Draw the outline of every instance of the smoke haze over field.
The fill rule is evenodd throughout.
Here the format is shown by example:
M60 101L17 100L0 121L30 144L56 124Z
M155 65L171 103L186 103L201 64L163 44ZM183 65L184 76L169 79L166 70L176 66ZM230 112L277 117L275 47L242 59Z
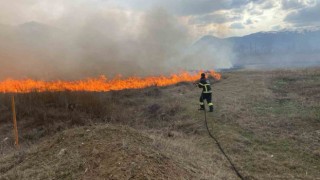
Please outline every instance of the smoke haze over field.
M212 69L216 67L217 61L222 61L218 64L223 66L225 61L229 67L229 58L218 59L205 55L200 56L192 54L186 54L186 50L191 46L192 39L187 28L175 16L170 14L164 9L155 7L143 12L134 12L116 8L102 9L90 3L84 3L88 6L80 6L74 8L69 3L62 8L63 12L58 18L52 19L43 19L45 22L40 22L31 21L17 25L0 25L0 79L11 78L63 79L76 79L101 75L107 75L109 78L119 74L126 76L133 75L143 76L176 73L184 69ZM23 19L25 14L21 14L21 17L17 16L13 19L5 19L5 16L1 16L1 22L9 22L20 18ZM12 7L19 9L21 5L13 2ZM192 61L203 66L189 66ZM11 10L9 6L4 6L7 11ZM201 57L201 59L193 58L191 57ZM41 11L36 15L41 16Z
M297 59L298 64L305 64L304 59L311 59L312 64L319 64L318 50L319 36L312 36L320 30L298 32L297 29L314 28L320 27L319 14L320 0L261 0L257 1L221 0L186 0L182 1L160 0L57 0L18 0L12 1L0 0L0 80L7 78L66 79L77 79L101 75L105 75L110 78L118 74L126 76L136 75L141 76L177 73L183 69L187 70L227 68L237 65L257 63L263 64L271 58L285 66L290 66L292 57ZM277 55L287 55L292 54L279 59ZM305 53L302 57L296 53ZM259 33L263 31L272 33ZM271 63L277 67L277 63ZM292 29L292 32L285 29ZM314 53L309 57L310 52Z

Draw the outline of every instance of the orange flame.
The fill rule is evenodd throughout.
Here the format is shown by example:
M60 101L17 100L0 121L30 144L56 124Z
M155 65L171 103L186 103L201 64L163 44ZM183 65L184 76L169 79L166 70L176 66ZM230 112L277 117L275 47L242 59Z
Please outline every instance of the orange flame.
M144 88L152 86L166 86L174 84L181 82L190 82L195 81L199 79L200 75L203 71L199 71L201 72L193 73L183 72L179 74L173 74L169 76L154 76L142 78L138 77L130 77L125 79L117 78L112 79L108 80L105 76L101 76L97 78L89 78L84 80L70 81L63 81L59 80L55 81L45 81L28 79L24 80L16 80L8 79L0 82L0 93L23 93L34 92L57 91L88 91L101 92L114 90L133 89L137 89ZM218 80L222 77L220 74L213 71L209 71L209 74L213 77Z

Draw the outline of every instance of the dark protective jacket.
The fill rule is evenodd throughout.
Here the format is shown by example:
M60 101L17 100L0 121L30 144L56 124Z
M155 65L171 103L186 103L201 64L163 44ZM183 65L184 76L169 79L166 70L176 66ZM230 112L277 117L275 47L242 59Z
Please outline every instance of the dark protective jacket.
M201 78L199 84L198 82L198 86L199 88L203 88L202 93L212 93L211 85L210 84L209 80L205 78Z

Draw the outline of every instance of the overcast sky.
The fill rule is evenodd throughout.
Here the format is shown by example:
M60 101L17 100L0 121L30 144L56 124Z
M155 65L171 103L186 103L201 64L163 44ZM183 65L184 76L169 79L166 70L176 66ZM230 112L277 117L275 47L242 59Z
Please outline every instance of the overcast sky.
M136 17L154 8L161 8L177 18L181 23L187 27L192 37L197 38L208 34L221 37L232 36L239 36L261 31L267 31L278 30L286 28L307 27L315 27L320 25L320 0L16 0L12 1L4 0L0 0L0 24L5 24L16 25L31 21L35 21L52 25L57 24L58 20L68 14L73 13L73 19L84 18L88 12L94 13L96 11L115 11L119 14L127 16L127 20L131 21L136 24Z

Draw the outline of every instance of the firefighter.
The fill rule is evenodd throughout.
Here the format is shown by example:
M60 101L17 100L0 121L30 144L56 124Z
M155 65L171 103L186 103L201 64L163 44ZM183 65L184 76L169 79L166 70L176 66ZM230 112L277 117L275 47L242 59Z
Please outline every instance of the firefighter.
M213 103L211 102L212 100L212 91L211 86L209 81L206 77L205 73L202 73L201 76L199 83L197 84L199 88L202 88L202 92L199 101L200 99L200 109L198 110L205 110L205 106L204 101L205 99L209 107L209 112L213 112Z

